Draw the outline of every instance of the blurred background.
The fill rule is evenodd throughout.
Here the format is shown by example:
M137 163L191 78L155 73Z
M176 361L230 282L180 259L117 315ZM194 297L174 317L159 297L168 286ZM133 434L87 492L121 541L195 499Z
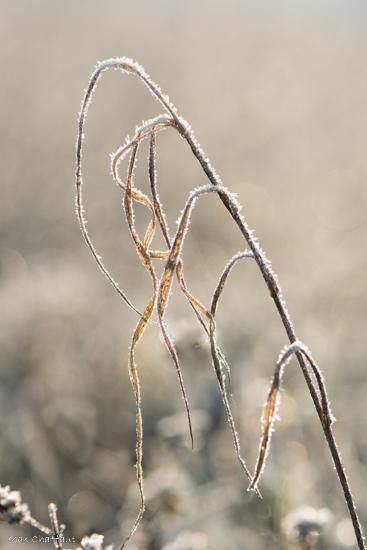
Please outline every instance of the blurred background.
M2 0L0 8L1 63L0 112L1 165L0 320L0 482L20 490L37 518L47 521L47 502L56 501L68 536L79 538L91 532L105 533L106 543L118 543L131 526L139 505L134 466L134 401L127 371L127 352L137 317L117 297L94 263L82 239L74 211L74 165L77 113L89 75L98 60L126 55L140 62L191 124L198 139L226 185L237 194L245 216L269 256L278 275L299 338L309 346L323 370L337 422L335 431L363 523L367 520L366 364L367 124L367 4L361 0L255 1L89 1ZM144 463L148 512L129 548L137 550L187 550L329 548L355 548L355 542L341 490L304 381L294 361L286 370L280 416L261 486L263 501L246 492L247 484L238 466L210 360L207 341L177 287L167 311L167 322L176 343L193 413L196 447L192 451L174 368L154 324L149 326L136 355L142 383L145 438ZM133 251L117 191L109 175L109 157L138 123L162 111L138 80L111 70L101 79L87 120L83 171L85 204L89 231L109 268L135 304L142 309L150 296L150 282ZM232 368L233 407L245 456L252 470L258 447L261 411L278 353L288 341L255 264L237 264L217 312L219 342ZM226 261L245 245L216 195L199 200L183 254L188 286L206 305ZM169 129L158 138L158 188L172 229L191 188L207 182L185 143ZM24 548L24 543L9 543L9 536L28 534L27 528L14 528L2 523L0 541L3 548ZM147 191L146 149L142 148L135 184ZM144 209L137 209L138 225L145 228L148 218Z

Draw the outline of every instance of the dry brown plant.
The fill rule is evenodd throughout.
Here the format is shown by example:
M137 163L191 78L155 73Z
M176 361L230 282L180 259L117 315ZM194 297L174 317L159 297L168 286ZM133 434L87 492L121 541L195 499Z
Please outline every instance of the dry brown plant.
M270 263L244 218L237 200L222 183L195 137L191 127L178 113L176 108L140 65L130 59L124 57L104 61L98 64L91 76L85 92L79 117L76 151L76 210L83 236L96 262L119 296L139 317L128 354L128 369L136 403L136 474L140 497L140 505L135 521L122 543L121 548L126 546L141 522L146 506L145 502L143 468L143 436L142 399L138 368L135 358L135 349L156 312L159 329L176 371L187 417L192 447L194 442L189 402L178 356L165 319L174 277L176 277L180 290L188 301L208 340L212 358L212 363L230 428L236 456L245 475L249 481L248 490L254 491L261 497L258 486L266 464L280 401L280 388L285 367L294 355L301 370L321 425L351 518L359 550L366 550L362 529L350 487L333 431L333 417L322 373L307 347L298 339L277 278ZM111 157L111 174L121 193L121 205L138 258L151 279L152 291L142 312L132 303L105 265L88 232L82 196L82 153L86 118L97 83L104 72L110 69L118 70L125 74L135 76L145 85L164 109L164 113L137 126L133 139L128 139ZM230 368L216 340L216 311L230 272L240 260L250 260L256 264L273 301L289 341L277 361L262 414L262 430L256 465L252 474L242 455L239 437L228 394ZM189 228L192 212L199 198L210 193L216 193L243 237L246 248L234 256L227 264L214 290L210 306L206 307L188 288L185 278L182 251ZM171 127L186 141L209 181L207 185L194 189L190 194L180 216L175 233L171 233L158 192L156 162L158 133ZM58 524L56 505L49 504L50 528L41 524L31 516L28 506L22 503L20 494L5 487L0 487L0 515L9 523L28 523L50 537L57 550L63 550L63 527ZM148 172L150 185L150 198L134 185L134 173L140 145L145 140L149 140ZM143 236L139 235L135 223L134 203L142 204L150 212L150 221ZM83 539L80 547L84 550L103 550L103 536L95 534ZM151 247L157 228L161 230L166 247L164 251ZM128 157L126 179L121 178L120 167L124 157ZM164 264L161 276L157 274L155 259Z

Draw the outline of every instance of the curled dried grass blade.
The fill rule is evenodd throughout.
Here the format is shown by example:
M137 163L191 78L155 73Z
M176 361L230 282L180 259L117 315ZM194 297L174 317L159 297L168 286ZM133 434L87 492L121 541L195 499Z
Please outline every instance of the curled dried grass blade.
M129 375L135 398L136 410L135 428L136 432L136 474L140 497L140 504L138 513L133 525L129 533L125 538L121 547L124 548L130 540L138 527L145 511L145 505L144 484L142 459L143 461L143 423L141 405L141 391L138 371L134 355L136 346L143 334L146 327L147 323L151 316L155 303L155 293L149 301L140 320L134 332L130 349L128 364Z
M147 324L152 314L156 298L156 287L153 269L147 252L136 231L134 221L132 184L138 144L137 142L131 149L131 155L128 170L127 183L125 189L123 204L129 229L139 258L142 264L153 279L154 294L150 299L142 315L134 332L129 355L128 366L130 378L134 393L136 405L136 473L140 496L140 504L138 513L134 523L129 533L123 542L121 548L125 547L137 529L143 516L145 509L145 503L142 460L143 456L143 423L141 407L141 394L139 377L134 355L136 346L143 334ZM150 231L154 233L154 222L150 222ZM137 199L140 203L140 194Z
M163 317L166 309L172 285L173 277L175 271L180 258L179 257L181 253L184 240L190 221L191 212L198 197L204 194L214 192L219 192L222 190L209 185L198 188L192 192L189 197L184 208L180 219L178 225L176 233L170 248L170 252L159 284L158 299L158 310L161 317Z
M237 457L248 478L253 480L247 466L241 455L241 450L239 437L236 429L226 391L224 377L222 373L222 364L229 370L229 366L224 357L221 353L216 342L216 325L215 316L219 300L221 296L230 271L239 260L246 259L254 257L252 251L245 251L237 254L229 261L224 270L214 291L211 304L210 340L213 363L220 386L224 403L231 428ZM261 496L260 492L256 490L258 496Z
M318 384L319 398L319 404L322 409L326 424L332 425L333 418L322 374L319 368L313 359L309 351L303 343L297 341L284 349L278 359L273 377L268 391L268 395L263 409L262 418L262 434L260 442L258 455L256 463L254 476L248 490L254 490L256 489L266 464L266 460L270 449L271 439L280 403L280 386L282 381L284 370L293 355L297 353L303 354L309 364Z
M174 120L169 115L163 114L144 122L136 128L135 134L132 140L126 138L125 142L116 152L111 155L111 172L116 182L118 179L118 169L121 162L135 144L140 143L147 138L155 134L159 131L163 130L169 127L176 127Z
M127 183L125 187L124 206L126 216L128 224L135 246L138 255L142 263L150 275L152 279L155 295L157 291L157 277L151 261L149 253L144 246L139 237L135 229L134 220L132 182L137 151L140 142L136 142L132 146L127 178ZM187 395L178 357L174 345L159 313L159 306L158 311L159 321L164 343L174 363L179 382L180 388L186 411L192 448L194 443L192 423L190 409ZM154 208L149 200L149 204L152 213L153 227L153 235L155 227L155 213ZM118 177L117 171L116 176Z
M83 237L93 257L101 271L110 283L117 293L128 306L137 313L141 315L139 311L133 304L119 285L114 279L102 260L102 258L96 249L87 229L87 221L85 215L85 210L83 202L82 187L83 183L82 174L82 151L84 136L84 130L85 122L94 89L104 68L98 68L92 75L84 96L78 122L78 131L76 149L76 197L75 202L77 215Z
M171 288L173 276L175 269L181 287L188 300L198 311L209 319L210 325L210 330L209 335L210 339L213 364L232 434L234 444L238 460L247 477L251 480L251 474L241 454L240 442L230 404L227 395L222 367L222 363L218 351L218 347L215 338L215 319L211 312L209 312L201 302L190 293L183 279L182 262L180 258L193 207L198 197L205 194L213 192L229 194L224 188L214 188L211 186L204 186L191 193L180 218L175 236L170 250L170 254L166 264L165 269L160 281L158 296L158 306L160 317L163 318L167 305ZM220 292L215 300L218 301Z
M156 155L156 129L151 134L150 138L149 155L149 175L150 187L152 195L154 210L159 224L164 238L167 246L170 248L171 246L171 239L169 233L169 229L164 212L163 207L158 194L157 187Z
M225 267L221 275L217 285L214 291L211 306L211 315L215 316L217 308L218 302L224 289L227 279L232 269L239 260L249 258L254 259L254 255L252 251L246 250L238 253L232 257Z
M155 213L163 235L168 248L171 248L172 241L169 233L169 229L164 212L163 207L158 194L157 187L156 160L156 132L154 128L151 134L150 142L149 161L149 173L150 185L152 196ZM187 288L183 272L183 262L180 258L176 268L177 279L181 290L187 299L186 291ZM199 322L207 336L209 337L209 331L202 318L200 312L193 303L189 299L189 302ZM178 128L174 125L176 129Z
M254 254L250 251L238 252L229 262L228 262L223 271L220 277L216 287L213 294L210 312L214 319L215 318L218 303L221 296L228 277L230 272L234 266L239 260L249 258L254 258ZM229 364L228 364L224 355L221 351L219 347L217 347L217 351L220 361L224 367L227 372L229 379L230 393L232 393L231 387L230 370Z

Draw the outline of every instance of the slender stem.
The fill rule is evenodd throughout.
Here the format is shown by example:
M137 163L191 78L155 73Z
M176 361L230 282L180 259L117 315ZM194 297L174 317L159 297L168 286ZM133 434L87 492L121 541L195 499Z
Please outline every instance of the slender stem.
M48 507L49 514L53 535L53 541L54 545L57 550L63 550L63 546L62 541L60 535L62 534L62 530L59 525L57 514L57 507L54 503L50 503Z
M47 535L52 535L53 533L53 531L47 527L31 516L26 522L29 525L37 529Z

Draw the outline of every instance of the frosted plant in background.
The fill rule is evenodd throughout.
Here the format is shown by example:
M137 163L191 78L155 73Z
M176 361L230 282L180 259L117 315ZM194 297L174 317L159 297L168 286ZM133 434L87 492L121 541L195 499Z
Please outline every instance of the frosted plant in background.
M310 550L318 547L318 539L325 529L330 523L332 519L332 515L329 509L325 508L318 510L306 507L295 510L288 514L284 520L282 526L289 540L294 543L298 543L300 547L305 550Z
M27 504L22 503L21 494L17 491L12 491L8 485L4 487L0 486L0 513L4 520L11 524L15 523L19 524L29 522L30 518L31 518L29 509Z
M104 535L95 534L90 535L92 536L87 536L82 539L81 544L81 546L76 550L113 550L113 546L111 545L107 546L103 546L104 539Z

